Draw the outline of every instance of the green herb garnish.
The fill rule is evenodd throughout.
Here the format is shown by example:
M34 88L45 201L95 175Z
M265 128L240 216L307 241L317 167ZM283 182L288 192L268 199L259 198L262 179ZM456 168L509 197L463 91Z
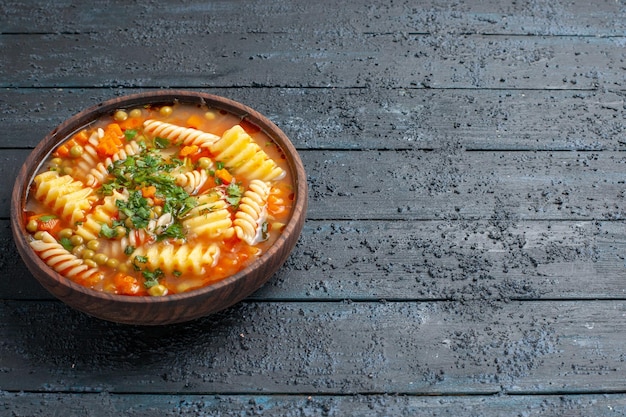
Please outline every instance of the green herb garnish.
M57 218L57 216L55 215L45 215L38 218L39 221L44 223Z
M128 218L129 218L135 228L144 228L148 226L149 221L151 218L151 210L147 199L143 197L141 191L138 190L131 192L128 201L120 200L116 200L116 205L121 213Z
M164 274L162 270L158 268L153 271L148 270L146 269L142 271L142 274L145 279L145 280L144 284L146 288L150 288L156 285L158 285L158 280L164 276Z
M156 148L160 149L164 149L170 146L170 140L165 138L160 137L156 137L154 140L154 144Z
M68 251L72 251L72 250L74 247L72 243L71 242L70 238L66 237L62 237L59 241L59 242L63 247L65 249Z
M174 223L168 227L165 231L158 235L157 240L162 240L170 238L175 239L184 239L185 236L183 226L179 223Z
M240 184L232 183L226 187L226 201L232 206L236 208L239 204L243 195L244 191L243 187Z
M101 227L99 234L100 237L104 237L109 239L114 238L118 235L115 229L110 227L108 224L104 223Z
M130 141L136 137L138 133L139 132L135 129L128 129L124 131L125 140Z

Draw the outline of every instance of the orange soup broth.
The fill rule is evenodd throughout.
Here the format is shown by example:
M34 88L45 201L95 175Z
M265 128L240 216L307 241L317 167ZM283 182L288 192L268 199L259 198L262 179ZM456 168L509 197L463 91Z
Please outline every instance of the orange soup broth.
M122 110L127 116L124 120L118 112L95 121L85 129L88 137L95 130L117 124L124 133L136 130L139 134L134 138L141 138L144 121L151 119L191 128L221 136L225 131L238 124L251 136L254 141L286 174L282 179L268 182L271 187L267 205L266 239L252 246L235 236L209 239L191 235L187 230L184 239L161 239L162 244L180 245L215 244L219 245L219 257L214 265L203 267L201 273L197 274L190 270L162 273L158 278L158 285L166 289L165 293L156 295L174 294L199 288L224 279L240 271L255 260L275 242L289 218L294 198L292 177L281 149L258 127L227 112L202 106L178 103L168 106L171 113L160 107L149 106ZM98 254L106 255L106 263L101 255L98 264L99 273L86 278L72 278L79 284L101 291L129 295L150 295L144 271L155 272L140 264L120 248L120 236L108 237L98 236L96 244L85 241L69 245L75 235L68 236L68 230L75 231L81 222L74 224L62 219L58 212L34 198L34 184L28 197L24 218L27 228L33 235L45 229L60 242L64 240L68 250L84 262ZM85 143L85 131L80 131L56 149L43 164L37 174L50 170L56 170L61 175L70 175L74 177L76 157L68 153L73 145ZM139 245L154 245L157 239L130 227L122 239L134 234ZM37 230L28 229L28 223L38 216L54 217L56 224L47 230L41 221ZM200 156L214 159L205 150L183 158L185 164L197 167ZM214 188L227 186L212 173L199 194ZM93 202L85 217L89 216L102 202L103 196L98 192L101 185L94 186ZM167 158L175 158L182 147L173 145L159 151ZM249 178L233 176L232 182L240 185L242 190L248 190ZM111 216L111 226L123 219L118 211ZM95 247L94 253L83 259L87 247ZM231 220L235 219L236 208L230 208ZM155 139L145 135L146 143ZM99 162L103 162L106 158L102 156ZM155 196L156 206L159 200Z

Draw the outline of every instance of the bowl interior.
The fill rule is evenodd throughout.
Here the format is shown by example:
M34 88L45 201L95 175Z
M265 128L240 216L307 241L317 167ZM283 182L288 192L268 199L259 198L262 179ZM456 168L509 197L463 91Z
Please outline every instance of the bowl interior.
M303 227L307 204L307 186L304 168L296 149L284 133L266 117L251 108L226 98L204 93L174 90L164 90L127 96L107 101L85 110L68 119L47 135L29 155L16 178L11 201L11 227L18 251L32 274L52 294L72 307L91 315L111 321L132 324L165 324L185 321L207 315L231 306L249 295L265 283L286 260L296 243ZM22 216L31 183L40 166L57 146L75 133L102 116L110 114L121 108L148 105L159 106L177 102L204 105L236 115L244 122L257 126L282 150L293 179L295 196L291 214L278 240L256 260L236 274L210 285L191 291L158 297L142 296L128 296L96 291L76 283L54 271L31 249Z

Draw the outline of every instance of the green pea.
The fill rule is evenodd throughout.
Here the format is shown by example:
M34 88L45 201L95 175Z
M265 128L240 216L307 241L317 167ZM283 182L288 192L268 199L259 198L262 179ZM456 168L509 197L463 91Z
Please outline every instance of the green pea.
M81 258L83 253L86 249L87 248L83 245L78 245L80 246L76 246L72 249L72 253L76 256Z
M38 231L33 235L36 240L41 240L43 237L43 233L45 232L41 231Z
M106 266L113 269L117 269L118 268L120 264L119 260L118 260L114 258L109 258L106 262Z
M84 151L83 147L80 145L75 145L70 148L70 156L74 157L75 158L80 157L82 154L83 156Z
M137 108L130 111L129 116L132 118L138 118L142 116L142 110L138 108Z
M32 219L30 220L29 220L26 226L26 228L29 232L33 233L37 232L38 228L38 224L37 220L33 219Z
M87 248L92 250L96 251L99 249L100 245L100 241L96 239L94 239L87 242Z
M89 249L85 249L82 253L82 258L85 259L91 259L95 256L95 252L94 251Z
M161 284L157 284L148 289L148 293L153 296L162 296L166 295L168 291L166 287L165 286Z
M94 255L93 260L95 262L99 265L103 265L107 263L108 259L109 259L107 255L102 253L98 253Z
M87 259L83 261L84 264L92 268L97 268L98 266L98 265L94 260L90 259Z
M162 106L159 111L161 115L166 117L171 115L173 112L173 108L170 106Z
M118 226L115 228L116 236L117 238L121 238L125 236L127 232L126 228L123 226Z
M206 157L202 157L198 159L198 166L203 169L207 169L211 167L212 166L212 162L210 158Z
M70 238L70 242L71 242L73 246L77 246L82 244L84 243L84 239L82 236L78 235L74 235Z
M119 121L123 121L127 120L128 116L128 114L126 111L122 110L117 110L114 115L114 119L119 122Z
M72 175L73 171L73 168L69 166L65 166L64 168L63 166L62 173L65 175Z
M73 234L73 230L70 228L64 228L66 229L62 229L59 233L59 237L62 238L71 238Z
M57 167L61 165L63 161L61 158L56 157L51 160L51 164L57 166Z

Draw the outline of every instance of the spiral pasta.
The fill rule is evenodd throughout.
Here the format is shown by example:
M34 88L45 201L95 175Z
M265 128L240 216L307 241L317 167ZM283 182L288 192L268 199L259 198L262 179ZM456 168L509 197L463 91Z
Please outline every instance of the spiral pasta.
M127 235L118 239L107 241L105 245L101 248L103 253L110 257L121 258L127 255L126 251L127 251L129 247L136 248L144 244L153 240L154 236L151 235L143 229L133 229L128 231Z
M179 141L184 145L195 145L203 148L207 148L221 138L219 136L193 128L187 128L168 123L155 120L146 120L144 123L144 132L173 141Z
M107 158L104 162L98 162L96 166L90 170L86 177L86 185L94 188L105 181L109 174L108 168L115 162L119 160L124 160L131 156L139 154L142 149L141 145L135 141L131 141L111 157Z
M240 125L235 125L224 133L220 140L211 145L210 149L214 156L215 160L220 161L236 175L242 175L249 180L258 179L265 181L277 180L285 177L285 171L261 149L245 131Z
M178 174L175 180L177 185L181 186L187 192L191 195L197 195L201 189L205 184L209 178L208 170L204 169L197 169L187 172Z
M75 161L72 175L76 178L83 181L87 182L87 177L91 169L97 166L98 162L100 161L100 157L98 156L96 148L100 140L104 135L104 130L101 128L97 128L90 136L87 142L83 147L83 152Z
M267 218L267 201L270 191L270 186L265 182L258 180L252 180L241 201L233 223L236 235L250 245L254 245L264 240L262 227Z
M93 199L93 189L84 186L82 182L75 180L69 175L59 176L58 172L54 171L49 171L39 174L33 179L36 187L35 194L35 198L51 209L63 219L74 224L81 221L85 218L85 214L91 207Z
M61 244L57 242L55 238L47 232L43 232L40 240L31 240L30 245L39 255L42 260L49 266L59 273L71 279L79 279L83 280L99 273L97 268L90 267L83 262L84 261L65 249Z
M219 256L220 250L218 245L214 243L209 245L199 244L194 245L184 244L178 246L167 243L158 243L148 247L142 246L137 248L134 253L135 258L135 263L139 262L153 269L158 268L167 273L184 273L189 272L199 275L205 273L206 269L215 265Z
M100 232L104 224L111 226L112 218L117 215L118 209L116 205L116 200L124 200L128 197L120 193L114 191L113 195L105 197L102 204L98 205L92 212L88 214L83 222L76 227L75 233L87 240L92 240L98 238Z
M184 227L197 237L215 238L220 236L226 238L234 236L234 230L232 227L232 222L228 204L222 198L221 193L213 192L213 193L202 195L197 198L198 205L189 212L187 217L183 222Z
M245 130L240 115L195 104L174 102L170 105L145 105L104 115L70 136L55 148L36 174L30 186L23 218L34 251L54 270L80 284L98 290L117 294L162 296L199 288L232 276L248 266L278 239L290 214L293 176L286 169L286 159L279 148L264 131ZM221 137L207 132L225 132Z

